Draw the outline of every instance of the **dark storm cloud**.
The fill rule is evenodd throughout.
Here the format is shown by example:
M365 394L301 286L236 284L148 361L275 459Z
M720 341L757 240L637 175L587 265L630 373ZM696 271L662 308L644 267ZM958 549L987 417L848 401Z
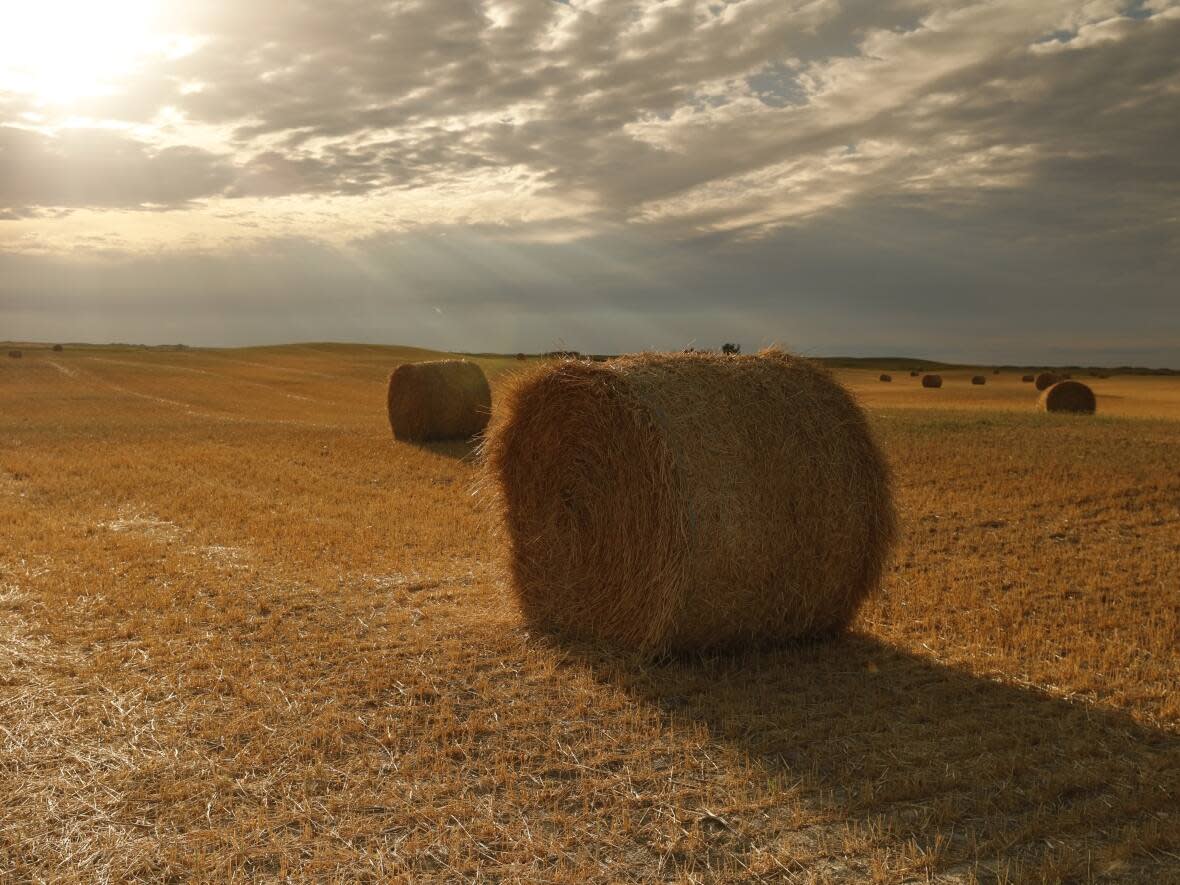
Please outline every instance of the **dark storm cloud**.
M733 181L725 200L673 210L691 221L743 226L752 204L759 224L775 224L781 198L740 176L811 170L808 194L827 206L881 190L974 188L990 174L1022 173L1035 188L1041 176L1060 182L1063 167L1099 169L1114 179L1180 181L1176 132L1180 115L1180 16L1158 4L890 2L858 4L756 0L713 5L685 0L651 3L426 0L301 4L264 0L247 4L221 1L173 8L168 25L200 38L193 53L150 66L124 93L95 102L96 115L144 124L165 106L179 110L194 124L229 128L232 163L192 155L175 189L189 197L357 193L424 186L506 167L530 173L558 197L571 196L624 219L640 216L652 205ZM156 179L157 154L129 146L120 166L128 177ZM57 190L39 194L26 185L25 205L86 205ZM45 163L62 150L43 142ZM832 157L846 151L852 160L835 165Z
M232 252L110 257L103 261L0 255L0 309L14 338L241 344L331 339L411 344L455 351L570 349L597 352L712 346L734 339L749 349L777 342L809 355L901 355L984 362L1180 366L1180 306L1173 289L1180 262L1154 266L1142 260L1157 247L1129 233L1112 241L1117 248L1107 252L1069 241L1050 244L1003 232L991 208L958 207L953 225L942 211L890 201L830 212L815 225L781 228L761 238L735 243L722 236L673 241L659 232L621 230L559 243L533 240L540 230L454 224L374 237L338 249L304 240L270 241Z
M78 206L157 207L207 199L381 195L427 188L481 197L489 176L512 172L521 202L539 193L569 210L559 222L515 223L479 227L456 207L450 224L389 212L400 232L335 249L322 245L236 247L231 253L107 261L90 268L113 291L135 280L211 279L200 296L180 291L172 304L181 314L216 290L223 309L244 318L234 331L207 329L205 341L368 336L392 310L401 320L385 339L482 349L480 334L499 334L504 349L568 346L604 350L682 344L707 334L777 338L813 349L859 348L953 356L963 340L981 341L980 358L1029 359L1055 341L1076 354L1139 351L1180 363L1175 280L1180 261L1180 6L1169 1L1063 0L964 2L797 0L631 3L596 0L382 0L307 4L216 1L173 5L170 27L199 38L190 54L153 63L124 93L93 101L93 116L150 129L165 107L173 110L156 138L60 129L41 136L25 131L28 102L0 93L0 163L24 171L0 179L0 210L7 219ZM272 288L311 321L307 332L248 319L268 315ZM21 288L21 315L34 324L47 289ZM216 153L183 140L195 130ZM928 340L951 341L945 354L933 352Z
M43 206L124 208L177 206L227 187L233 176L231 165L207 151L183 146L154 149L138 141L109 130L69 129L56 138L14 127L0 126L0 167L5 172L0 178L0 209L15 217L37 217L37 211L30 207Z

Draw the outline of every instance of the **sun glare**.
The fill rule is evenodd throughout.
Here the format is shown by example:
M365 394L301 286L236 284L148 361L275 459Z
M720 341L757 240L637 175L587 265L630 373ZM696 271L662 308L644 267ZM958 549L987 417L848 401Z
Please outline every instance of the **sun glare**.
M0 89L25 94L41 105L68 104L118 91L119 85L149 57L167 49L167 41L157 28L159 2L147 0L35 0L1 0L0 5Z

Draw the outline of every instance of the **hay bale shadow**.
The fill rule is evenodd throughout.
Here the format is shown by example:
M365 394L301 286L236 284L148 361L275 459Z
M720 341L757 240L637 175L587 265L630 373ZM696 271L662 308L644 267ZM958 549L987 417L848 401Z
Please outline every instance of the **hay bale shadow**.
M1037 690L1000 683L902 651L870 637L852 634L827 642L803 642L735 654L651 659L573 643L562 649L603 683L618 687L660 710L672 723L700 722L715 740L733 745L767 770L767 776L795 786L809 803L843 821L883 827L894 838L937 850L937 873L961 874L966 863L983 878L1030 875L1043 864L1071 870L1069 858L1088 858L1108 849L1118 857L1126 844L1150 845L1160 840L1180 801L1180 734L1142 725L1123 713L1059 699ZM1177 861L1143 847L1117 874L1118 881L1161 881Z
M477 437L470 439L464 439L421 442L402 442L416 448L456 460L471 462L478 461L481 439Z

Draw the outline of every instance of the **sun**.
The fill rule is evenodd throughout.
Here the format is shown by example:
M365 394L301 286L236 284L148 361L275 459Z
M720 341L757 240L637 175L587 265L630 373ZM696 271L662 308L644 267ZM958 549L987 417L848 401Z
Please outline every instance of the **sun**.
M89 98L111 94L148 58L159 52L165 39L158 29L160 3L149 0L0 0L0 91L25 95L39 105L68 105Z

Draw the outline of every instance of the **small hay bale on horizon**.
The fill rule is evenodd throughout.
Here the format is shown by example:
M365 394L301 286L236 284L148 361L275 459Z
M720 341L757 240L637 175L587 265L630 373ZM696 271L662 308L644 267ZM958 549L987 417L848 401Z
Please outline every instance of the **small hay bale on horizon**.
M59 344L54 344L52 348L53 352L61 352L64 350L63 345Z
M8 354L10 358L17 359L24 357L22 351L18 350L10 350Z
M1034 375L1030 374L1026 374L1022 376L1021 381L1024 383L1032 383L1035 379Z
M1046 371L1036 375L1034 381L1035 386L1038 391L1042 391L1062 380L1058 375Z
M925 388L940 388L943 382L941 376L936 374L927 374L922 376L921 385Z
M917 370L911 370L910 372L910 376L913 377L918 377L921 373Z
M401 364L390 374L387 391L387 413L394 437L400 441L421 442L471 438L483 431L488 422L491 409L491 395L487 380L480 366L467 360L456 359Z
M1071 380L1061 380L1043 391L1038 400L1038 407L1044 412L1065 412L1081 414L1093 414L1096 410L1096 398L1091 388L1082 382Z
M976 375L971 378L971 385L985 385L987 381L986 377L982 375Z
M829 635L847 626L865 598L877 589L896 532L889 471L860 407L826 369L776 350L754 355L641 353L602 364L554 363L517 377L503 393L484 443L486 489L493 494L507 545L510 589L526 622L538 630L657 653L759 645L796 637Z
M999 368L994 368L993 371L993 375L997 375L1001 374L1001 369Z
M882 373L879 377L879 381L884 382L892 382L892 377L890 374Z

